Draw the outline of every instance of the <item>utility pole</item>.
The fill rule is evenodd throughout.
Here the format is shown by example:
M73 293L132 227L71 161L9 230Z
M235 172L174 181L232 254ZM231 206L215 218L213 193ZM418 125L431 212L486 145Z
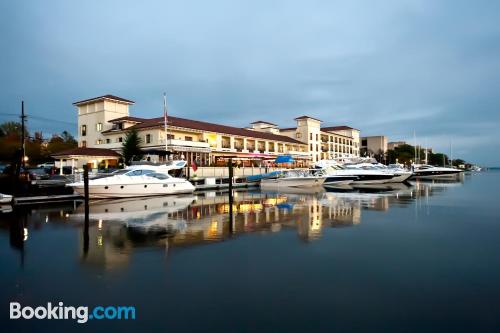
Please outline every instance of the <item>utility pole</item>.
M21 129L22 133L21 136L21 150L22 148L21 164L24 170L25 166L25 121L26 117L24 113L24 101L22 101L21 120Z

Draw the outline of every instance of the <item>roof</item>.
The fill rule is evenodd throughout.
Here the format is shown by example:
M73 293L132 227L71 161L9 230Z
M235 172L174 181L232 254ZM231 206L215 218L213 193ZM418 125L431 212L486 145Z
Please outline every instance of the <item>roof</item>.
M116 118L109 121L109 122L114 123L126 121L131 122L135 122L139 123L147 121L148 119L136 117L127 116L123 116L125 117Z
M52 157L65 156L90 156L113 157L120 157L120 154L113 150L109 149L98 148L76 147L78 148L74 148L56 153L55 153L51 155Z
M277 126L276 124L265 121L258 120L258 121L251 122L250 124L255 124L262 123L271 125L276 126Z
M170 116L169 116L167 122L169 126L193 129L202 131L213 132L238 136L251 137L255 138L293 143L294 144L304 144L304 143L289 137L281 135L235 127L205 122ZM156 128L164 126L164 118L161 117L149 119L145 119L130 117L117 118L123 120L128 120L128 118L137 119L141 119L141 122L127 128L126 130L136 129L137 130L149 128ZM108 130L101 133L110 133L122 130ZM116 119L109 121L112 122L116 121Z
M336 126L326 127L322 127L321 130L326 131L332 131L349 130L355 130L359 131L358 129L343 125L341 126Z
M322 121L316 118L304 115L303 116L297 117L293 120L308 119L308 118L311 119L315 120L321 122L322 122Z
M136 102L126 99L116 96L110 94L106 94L108 95L105 95L88 99L79 101L73 103L73 105L79 105L86 104L94 102L101 100L108 99L126 103L129 104L133 104Z
M298 128L294 127L289 127L291 128L280 128L280 131L286 131L295 130Z

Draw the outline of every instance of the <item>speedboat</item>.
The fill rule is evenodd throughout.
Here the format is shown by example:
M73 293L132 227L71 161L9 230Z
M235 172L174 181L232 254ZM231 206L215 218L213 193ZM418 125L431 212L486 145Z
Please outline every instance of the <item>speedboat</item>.
M346 165L342 166L333 160L322 160L315 164L315 166L323 169L323 172L326 177L340 176L344 176L357 177L352 180L352 184L373 184L391 182L395 178L395 174L386 170L382 170L375 168L371 167L367 168L362 168L354 164L352 165Z
M413 171L414 175L413 178L420 179L450 179L456 178L459 174L463 172L463 170L453 168L441 167L437 167L429 165L413 165Z
M322 176L313 175L307 170L285 170L273 178L266 178L261 180L260 186L264 188L289 187L315 187L322 186L326 178Z
M169 175L169 171L182 168L185 165L185 161L179 161L184 163L173 163L161 165L147 164L143 164L133 165L104 177L91 179L89 181L89 198L115 198L138 197L191 193L196 189L187 179L173 177ZM66 185L71 187L79 194L84 195L84 183L81 181Z

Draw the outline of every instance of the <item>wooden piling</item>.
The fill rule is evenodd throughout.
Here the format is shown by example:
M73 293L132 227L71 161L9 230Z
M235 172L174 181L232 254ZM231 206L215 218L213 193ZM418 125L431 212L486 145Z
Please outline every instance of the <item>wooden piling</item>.
M84 201L85 213L84 228L83 241L84 239L83 250L85 256L88 252L89 244L89 176L88 165L84 165L84 171L83 175L84 181Z
M234 231L233 224L233 165L232 160L233 159L229 158L228 165L229 171L228 169L229 177L228 189L229 197L229 231L231 235Z

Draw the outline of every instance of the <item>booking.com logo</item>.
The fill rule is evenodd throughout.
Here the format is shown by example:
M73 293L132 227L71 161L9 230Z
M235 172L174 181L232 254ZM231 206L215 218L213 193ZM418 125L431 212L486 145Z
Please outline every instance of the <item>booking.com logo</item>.
M135 306L97 306L91 309L86 306L80 306L76 307L72 306L64 306L63 302L58 302L58 305L54 305L49 301L46 306L39 306L35 307L27 306L22 307L20 303L16 302L10 302L10 319L41 319L53 320L70 319L77 320L78 323L85 323L89 320L135 320L136 316Z

